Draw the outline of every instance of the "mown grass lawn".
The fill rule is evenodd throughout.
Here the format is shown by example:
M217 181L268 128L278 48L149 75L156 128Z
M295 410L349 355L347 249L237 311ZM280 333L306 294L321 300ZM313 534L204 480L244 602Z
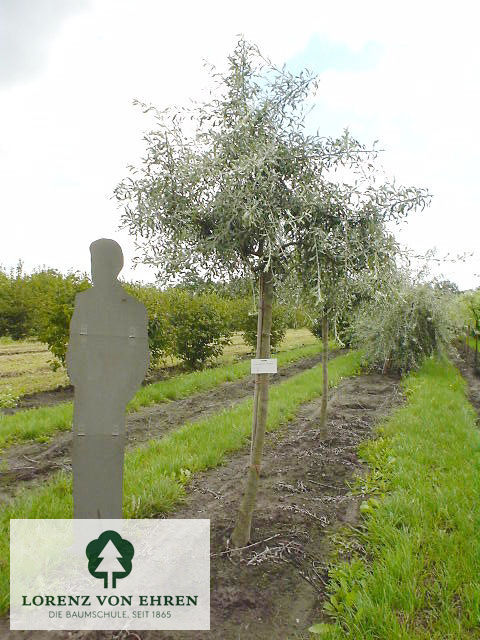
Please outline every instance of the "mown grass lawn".
M355 640L463 640L480 638L480 434L476 423L478 415L466 398L466 384L454 366L447 361L428 359L417 374L410 374L403 383L408 402L396 412L379 428L379 438L361 446L360 452L371 468L371 473L361 484L365 492L375 495L363 507L365 518L357 540L365 547L365 555L334 566L331 571L330 597L325 610L333 616L335 624L322 623L312 636L332 640L348 639Z

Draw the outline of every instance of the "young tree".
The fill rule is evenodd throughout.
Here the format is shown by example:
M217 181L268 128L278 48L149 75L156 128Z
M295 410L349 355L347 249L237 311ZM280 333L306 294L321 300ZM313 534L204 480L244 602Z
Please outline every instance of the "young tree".
M275 278L295 268L302 278L311 278L311 266L315 264L315 282L320 290L320 257L325 255L336 261L345 259L343 247L352 233L363 233L364 241L369 242L371 224L390 215L395 219L424 201L426 193L413 189L400 189L387 185L348 185L335 181L335 168L360 167L364 175L376 155L345 133L339 140L306 134L304 126L307 98L317 86L317 78L306 71L295 76L284 67L279 69L263 57L255 46L240 38L223 74L214 72L215 90L210 101L187 109L169 108L162 111L154 110L157 128L146 135L147 151L142 165L117 187L115 194L123 206L122 222L139 241L145 261L158 267L158 277L165 281L204 271L215 277L253 276L258 281L259 303L257 338L257 357L268 358L270 354L270 336ZM258 374L255 383L251 460L245 490L232 540L237 547L249 541L260 471L267 415L268 391L268 374ZM339 256L338 242L343 232L342 250ZM335 236L330 233L329 227L337 229Z
M322 374L323 384L320 415L318 423L320 428L325 426L327 417L328 397L328 342L330 325L334 325L337 332L337 323L349 315L352 317L361 300L366 300L373 296L375 291L385 285L389 275L396 272L395 257L399 249L393 237L387 233L381 219L372 220L366 234L364 228L352 225L352 219L361 216L361 210L351 210L342 207L338 209L336 218L337 228L331 226L324 230L330 235L331 252L320 252L313 263L313 268L317 270L316 279L318 288L316 294L317 318L312 331L322 339Z
M408 272L399 271L396 278L389 287L377 292L373 299L360 309L355 320L355 340L363 348L366 358L370 365L383 372L394 371L405 373L420 366L424 358L447 349L458 330L457 305L450 292L439 290L430 283L417 283Z
M466 295L464 299L464 303L466 307L466 316L468 319L468 326L473 328L473 332L475 340L474 365L475 372L479 373L480 369L478 359L478 343L480 332L480 291L475 291L477 292ZM468 341L468 335L467 340Z

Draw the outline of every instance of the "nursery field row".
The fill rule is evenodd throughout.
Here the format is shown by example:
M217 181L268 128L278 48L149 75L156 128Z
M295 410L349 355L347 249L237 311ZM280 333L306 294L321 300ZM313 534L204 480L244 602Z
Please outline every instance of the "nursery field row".
M8 337L0 337L0 357L10 356L25 353L38 353L45 352L48 350L46 345L40 342L31 340L14 340Z
M157 514L170 511L185 495L185 487L195 472L221 465L229 453L239 449L247 443L251 430L252 399L248 398L231 409L226 410L200 421L187 424L159 440L154 440L127 453L125 461L124 500L124 514L131 518L153 517ZM71 486L71 473L59 472L41 487L22 491L1 513L0 524L0 597L1 608L4 613L8 606L8 542L9 520L13 518L71 518L73 512ZM267 430L271 431L293 418L300 405L320 395L322 379L321 364L271 388ZM343 377L359 374L361 366L361 353L353 351L332 360L328 365L330 386L336 386Z
M0 406L14 406L23 395L37 393L43 391L52 390L69 384L68 377L63 367L53 370L50 365L52 355L43 343L33 342L20 342L12 345L1 344L0 357Z
M250 360L244 360L236 363L195 372L185 373L171 378L147 385L139 389L127 407L128 412L138 411L140 408L171 401L211 389L225 382L233 381L247 376L250 372ZM45 441L56 432L70 430L73 413L73 403L63 403L55 406L20 411L12 415L0 415L0 449L15 442L36 441ZM283 366L314 355L320 353L321 347L318 342L314 344L278 353L277 358L279 367Z
M209 389L167 402L152 405L126 415L125 432L127 450L153 439L158 439L187 423L204 419L226 409L230 409L243 400L253 397L255 382L253 376L248 375L229 382L225 382ZM71 470L71 462L72 430L56 432L47 442L25 441L6 447L1 454L0 481L0 504L14 497L21 488L37 486L55 473L60 469ZM300 359L279 368L278 373L271 376L270 383L275 386L317 365L321 360L323 354L317 353L310 357ZM338 351L332 351L329 357L335 357L339 355Z
M7 399L7 395L14 401L26 395L55 390L59 387L64 387L70 384L66 370L61 365L57 370L53 371L50 365L53 357L45 344L35 341L15 341L3 338L0 342L0 406L2 406L2 398ZM249 352L249 348L245 343L240 333L235 333L231 339L231 344L225 346L222 355L216 359L215 364L220 365L232 364L239 358L247 356ZM308 346L316 343L316 339L308 329L288 329L278 350L283 351L302 346ZM154 378L159 374L167 378L181 362L177 358L167 357L161 368L152 371L150 375Z
M476 427L477 414L467 400L465 382L453 365L444 360L428 359L419 373L409 375L402 384L408 403L397 410L377 429L377 439L360 444L360 454L370 467L370 472L353 483L354 491L369 498L360 506L365 518L359 526L334 538L341 541L339 557L349 560L331 565L325 621L314 626L323 637L331 640L387 637L393 640L415 639L476 638L480 618L479 543L475 537L480 515L478 507L480 494L480 436ZM176 510L196 472L225 464L229 455L245 447L250 436L252 401L250 397L232 408L192 423L128 452L126 457L124 510L127 517L153 517ZM72 517L71 475L60 471L40 488L22 491L3 511L1 518L0 590L3 613L8 609L8 522L11 517ZM321 394L321 369L319 365L272 387L268 430L273 431L296 416L300 407ZM361 354L352 351L329 362L330 385L335 387L342 378L360 372Z
M475 338L471 337L468 337L468 345L474 352L476 348L476 342ZM479 345L479 350L480 348L480 343Z
M378 430L378 438L361 445L360 453L370 466L370 474L358 482L359 491L373 496L363 504L364 522L352 537L352 531L342 542L350 561L337 564L330 572L330 597L326 608L337 624L320 623L316 628L321 637L330 640L351 639L434 640L479 638L480 612L480 540L478 536L480 517L480 436L476 422L479 416L467 399L465 382L455 367L445 360L428 359L418 373L411 374L403 381L408 403L396 411Z

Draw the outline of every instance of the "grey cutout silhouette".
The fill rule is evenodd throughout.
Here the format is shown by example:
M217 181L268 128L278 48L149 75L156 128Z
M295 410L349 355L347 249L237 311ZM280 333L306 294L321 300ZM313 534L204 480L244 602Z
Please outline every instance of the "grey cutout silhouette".
M70 325L70 337L66 359L68 373L74 389L73 442L72 455L74 518L122 518L123 472L125 441L125 407L143 380L149 364L147 317L145 307L123 289L117 277L123 267L123 254L120 245L113 240L102 238L90 244L93 287L76 295L75 308Z

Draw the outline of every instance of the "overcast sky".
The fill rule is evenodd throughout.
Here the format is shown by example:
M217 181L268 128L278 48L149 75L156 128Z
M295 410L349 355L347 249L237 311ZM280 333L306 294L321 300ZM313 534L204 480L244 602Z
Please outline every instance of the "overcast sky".
M124 249L126 266L122 276L152 281L155 274L145 267L129 270L135 247L125 231L118 230L120 214L111 194L116 184L127 175L126 165L138 163L142 153L142 133L151 123L132 103L134 97L163 107L197 96L208 80L202 65L203 58L222 68L240 33L260 46L261 51L279 65L285 62L293 71L308 67L319 74L321 81L313 117L322 134L333 135L348 126L354 136L367 144L379 138L385 169L401 183L427 187L434 197L429 210L412 215L397 236L415 251L437 247L440 254L476 252L466 263L444 262L441 272L464 288L480 285L480 250L478 180L480 153L480 39L478 33L480 13L476 2L404 2L248 1L240 3L137 0L0 0L0 147L1 205L0 264L8 268L22 258L28 271L43 264L65 271L70 269L89 270L89 243L100 236L118 239Z

